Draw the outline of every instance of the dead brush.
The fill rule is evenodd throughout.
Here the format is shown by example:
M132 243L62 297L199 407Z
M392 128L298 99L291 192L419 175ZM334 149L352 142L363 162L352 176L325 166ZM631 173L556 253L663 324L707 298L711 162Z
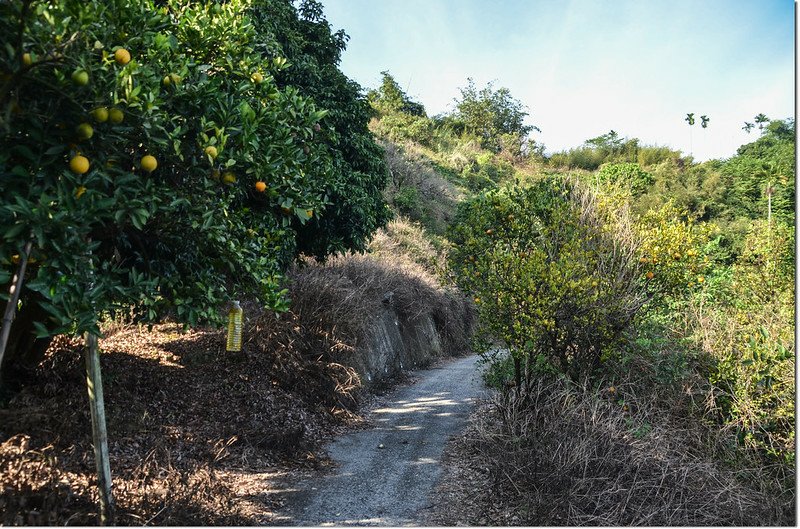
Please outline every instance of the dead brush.
M399 257L405 262L411 261L419 265L427 272L438 278L445 278L447 257L447 243L442 239L435 239L441 242L434 247L432 236L425 232L424 228L403 217L399 217L377 232L369 247L371 256L385 262L396 261Z
M293 310L279 317L270 312L261 312L249 321L246 333L250 337L246 343L251 354L268 356L270 365L269 372L270 383L283 389L300 395L310 404L322 404L330 412L354 409L358 402L357 393L361 386L358 374L352 369L335 361L338 354L349 347L350 339L339 332L343 329L324 326L324 314L317 312L306 319Z
M515 511L525 514L524 525L659 525L663 526L758 525L793 524L793 496L776 496L742 481L741 474L712 463L707 452L720 442L712 431L695 422L666 420L659 414L654 395L637 396L628 388L618 388L613 398L606 391L581 388L561 379L539 381L531 385L528 396L520 396L513 392L497 396L494 411L480 426L480 448L489 464L493 492ZM749 478L763 478L759 469L750 469ZM624 405L616 396L624 394Z
M292 311L296 314L301 325L319 339L318 343L330 349L360 346L370 324L379 315L384 303L390 305L402 320L412 321L431 313L442 340L443 349L447 355L458 355L468 351L469 341L476 319L472 306L468 299L454 289L443 286L420 265L401 253L391 255L383 252L379 257L356 255L336 258L323 265L306 266L293 271L290 292L293 302Z
M117 523L135 525L193 525L199 520L214 519L217 524L236 525L248 524L252 521L238 510L228 486L218 478L212 463L192 461L176 464L175 457L180 458L180 454L172 450L164 443L151 450L133 472L115 481L115 493L120 514Z

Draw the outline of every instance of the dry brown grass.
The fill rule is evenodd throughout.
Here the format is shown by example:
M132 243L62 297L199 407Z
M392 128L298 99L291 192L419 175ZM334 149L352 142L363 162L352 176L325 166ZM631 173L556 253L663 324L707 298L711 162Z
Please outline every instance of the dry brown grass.
M391 306L401 320L412 321L425 314L431 314L441 339L444 352L448 355L460 355L470 351L469 342L475 322L475 315L471 304L465 296L453 288L443 286L420 265L404 254L386 252L377 257L368 255L332 259L323 266L309 266L296 269L292 274L291 294L293 299L293 310L312 333L330 343L332 350L359 347L371 322L380 314L384 300L391 299Z
M562 380L539 380L525 399L514 394L498 395L494 405L480 414L462 451L479 455L473 465L486 468L487 489L475 500L484 504L482 515L490 523L521 525L646 525L651 526L794 525L794 498L792 493L775 494L775 490L760 490L758 484L768 482L763 469L738 467L737 473L715 462L709 453L724 450L729 441L719 432L682 417L669 417L652 394L636 395L633 386L617 386L614 392L577 387ZM511 521L504 515L510 512L519 517Z
M309 388L300 391L278 366L288 362L279 347L264 349L251 344L240 354L225 353L223 331L201 330L184 333L174 324L161 324L148 333L147 328L130 327L101 342L110 454L119 524L140 525L147 521L155 525L252 524L255 520L242 511L228 483L218 478L219 472L230 467L255 471L278 464L309 465L324 464L324 455L317 450L322 440L341 423L326 405L337 398ZM0 524L34 523L83 525L96 523L96 492L88 410L80 342L60 338L36 373L37 383L27 385L0 410L0 481L4 488ZM314 362L307 360L297 367L309 373L309 387L319 387L327 372L307 366Z
M418 152L413 144L401 145L381 139L381 144L385 151L385 158L390 174L390 181L385 193L388 203L414 220L420 222L435 234L442 235L453 217L458 203L464 198L464 190L445 179L433 166L433 162L426 156ZM404 189L414 189L416 200L414 204L406 204L401 208L398 194Z
M446 266L449 243L445 239L426 233L424 228L403 217L399 217L389 223L385 228L378 231L369 246L370 255L382 262L396 264L414 274L419 275L418 268L412 264L419 265L426 272L434 277L442 279L441 283L448 283Z

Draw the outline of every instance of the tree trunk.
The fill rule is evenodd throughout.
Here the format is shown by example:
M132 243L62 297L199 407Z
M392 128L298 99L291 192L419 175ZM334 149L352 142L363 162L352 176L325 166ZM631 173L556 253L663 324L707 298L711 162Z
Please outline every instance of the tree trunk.
M513 360L514 364L514 372L516 388L518 396L522 390L522 379L521 364L521 360L518 356L514 356Z
M11 327L5 355L0 370L0 375L5 380L10 381L31 371L41 362L53 337L41 338L36 338L34 325L34 321L46 322L48 317L47 313L39 307L29 290L25 294L21 308L18 312Z

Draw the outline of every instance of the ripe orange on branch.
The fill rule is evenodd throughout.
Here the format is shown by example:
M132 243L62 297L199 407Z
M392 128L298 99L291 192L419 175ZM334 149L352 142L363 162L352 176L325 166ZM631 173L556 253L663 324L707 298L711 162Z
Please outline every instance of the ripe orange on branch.
M131 59L131 56L127 49L120 48L115 51L114 56L116 62L121 65L125 65L129 63Z
M140 167L144 170L149 173L153 172L157 167L157 161L155 157L151 155L145 155L140 162Z
M85 157L81 155L76 155L69 161L69 166L72 171L77 174L83 174L87 172L90 168L90 164L89 160Z

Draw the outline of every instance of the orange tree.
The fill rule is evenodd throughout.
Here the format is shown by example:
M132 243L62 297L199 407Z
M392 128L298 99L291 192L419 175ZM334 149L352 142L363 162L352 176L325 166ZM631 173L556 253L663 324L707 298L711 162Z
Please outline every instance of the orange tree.
M638 258L638 251L629 218L620 210L616 214L591 191L554 176L525 187L518 186L486 192L464 203L460 208L451 234L454 245L450 258L460 286L474 294L486 335L503 343L511 351L517 386L521 386L536 368L549 366L576 379L592 375L609 356L647 299L645 281Z
M329 200L323 216L315 216L297 230L297 245L301 251L322 258L329 253L350 250L364 251L372 233L388 221L391 214L382 197L388 174L381 150L367 127L372 111L358 84L346 77L338 68L341 54L345 48L348 37L342 30L334 32L324 18L321 3L315 0L259 0L253 2L252 12L254 23L260 36L260 45L267 54L286 58L292 66L273 73L277 87L293 86L320 106L329 111L313 141L302 139L304 150L314 147L313 142L321 141L328 145L332 171L327 190Z
M661 304L672 304L684 299L692 293L702 289L713 268L714 246L711 238L718 230L714 224L694 221L686 211L681 211L670 201L659 209L646 212L638 221L636 225L637 236L640 241L640 262L648 280L648 287Z
M254 1L211 2L114 0L82 2L17 0L0 4L0 179L0 284L8 284L27 242L34 243L7 359L34 351L34 336L98 331L97 315L122 311L140 320L152 321L168 312L187 324L218 320L220 303L232 296L256 295L270 309L286 307L280 274L297 252L297 233L324 216L337 183L337 158L329 141L318 141L327 113L293 86L279 86L274 77L291 64L263 48L253 16ZM355 245L369 234L357 230L353 236L318 253ZM384 207L379 193L370 195L372 212ZM322 229L319 239L331 236Z

